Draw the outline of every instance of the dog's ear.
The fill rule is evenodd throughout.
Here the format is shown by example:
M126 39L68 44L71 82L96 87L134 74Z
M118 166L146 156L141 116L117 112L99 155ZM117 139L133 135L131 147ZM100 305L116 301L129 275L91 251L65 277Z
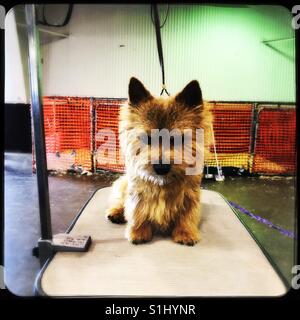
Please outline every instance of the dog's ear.
M179 93L176 95L175 100L190 107L195 107L200 105L203 103L202 94L200 87L200 86L197 80L193 80Z
M153 97L151 95L150 93L139 80L133 77L130 79L128 92L129 94L129 100L132 105L136 106L140 103L149 99Z

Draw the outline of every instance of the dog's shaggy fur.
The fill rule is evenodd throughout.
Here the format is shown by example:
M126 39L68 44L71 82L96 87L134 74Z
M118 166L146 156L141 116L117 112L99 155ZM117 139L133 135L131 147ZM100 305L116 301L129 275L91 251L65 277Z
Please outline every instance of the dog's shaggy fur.
M169 152L171 166L167 168L169 172L157 173L147 156L146 150L151 146L151 141L138 150L137 145L140 141L136 134L137 130L142 130L150 135L151 129L178 129L181 133L185 129L204 129L204 139L206 148L210 142L210 135L211 113L207 105L203 102L201 90L197 81L192 81L177 95L169 98L153 97L140 81L131 77L129 85L129 102L121 108L119 128L121 148L125 158L126 174L117 180L113 186L113 205L108 209L106 217L115 223L123 223L128 222L126 233L128 240L135 244L147 242L151 240L155 231L170 234L175 242L187 245L194 245L200 238L199 228L200 216L200 185L203 171L195 175L186 175L186 168L192 166L184 161L180 164L174 164L175 148L165 151L159 145L158 156L160 162L163 152ZM194 155L197 147L195 136L193 135L191 147Z

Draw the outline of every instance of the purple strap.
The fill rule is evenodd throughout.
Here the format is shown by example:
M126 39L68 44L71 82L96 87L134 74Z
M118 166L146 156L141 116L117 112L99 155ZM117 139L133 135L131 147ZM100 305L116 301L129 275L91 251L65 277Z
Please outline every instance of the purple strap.
M246 209L231 201L229 201L230 205L239 210L240 210L240 212L245 214L249 216L257 221L266 225L273 229L277 230L282 234L286 236L291 238L295 238L295 234L292 231L286 230L274 224L270 221L259 216L254 214Z

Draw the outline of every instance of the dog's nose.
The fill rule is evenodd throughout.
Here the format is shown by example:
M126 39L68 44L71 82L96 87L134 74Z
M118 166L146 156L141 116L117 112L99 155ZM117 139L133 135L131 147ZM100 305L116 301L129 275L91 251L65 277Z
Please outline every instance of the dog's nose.
M154 164L153 167L154 171L159 175L165 175L170 171L171 167L171 165L169 164Z

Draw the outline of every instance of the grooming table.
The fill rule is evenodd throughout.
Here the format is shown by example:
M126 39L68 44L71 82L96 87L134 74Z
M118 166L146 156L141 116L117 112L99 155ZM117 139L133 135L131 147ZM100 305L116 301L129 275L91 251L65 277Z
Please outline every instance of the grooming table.
M174 243L170 238L156 237L148 244L133 245L124 238L125 225L114 224L105 219L104 214L112 188L104 188L96 191L88 202L78 215L70 229L70 234L88 234L92 236L92 243L88 252L82 253L56 253L54 257L44 265L37 278L35 291L40 295L59 296L236 296L279 296L287 292L285 285L253 237L245 227L225 199L218 193L202 189L202 221L200 227L202 240L193 247L185 246Z

